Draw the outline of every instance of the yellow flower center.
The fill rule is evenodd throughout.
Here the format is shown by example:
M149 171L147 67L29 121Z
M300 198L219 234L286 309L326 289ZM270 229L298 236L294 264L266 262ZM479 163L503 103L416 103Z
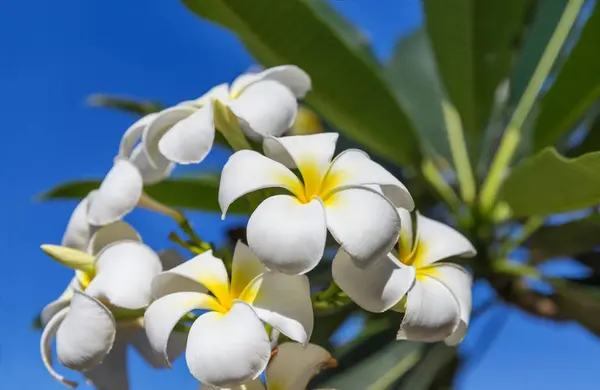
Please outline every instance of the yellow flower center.
M89 285L95 276L95 273L83 271L81 270L76 270L76 276L81 286L82 290L86 291L85 290Z
M411 248L411 244L405 235L401 234L399 242L398 258L404 265L413 266L416 270L416 278L421 281L426 276L435 276L436 272L435 268L424 263L428 249L427 245L423 241L417 240L411 250L407 248Z
M326 204L332 200L332 190L340 184L341 180L340 174L336 172L331 172L327 169L324 173L320 168L317 163L306 159L298 164L298 168L300 172L302 180L289 181L287 178L282 178L286 183L296 197L300 202L305 204L311 202L314 197L318 197Z

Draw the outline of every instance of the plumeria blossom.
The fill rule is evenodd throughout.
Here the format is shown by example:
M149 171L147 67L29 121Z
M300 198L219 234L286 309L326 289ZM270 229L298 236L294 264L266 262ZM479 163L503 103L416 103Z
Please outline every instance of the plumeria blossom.
M87 222L94 226L103 226L121 219L138 205L170 215L174 212L145 195L143 191L144 185L149 185L157 183L168 177L174 168L174 164L168 160L158 151L157 140L155 145L139 143L145 129L156 120L158 114L150 114L140 119L127 129L121 140L118 154L111 169L105 177L97 191L92 192L86 199Z
M382 312L390 309L406 311L396 338L430 342L445 340L447 344L454 345L460 343L466 334L472 305L471 296L472 277L462 266L440 261L455 256L472 257L477 253L469 240L451 227L423 216L417 213L415 226L412 225L410 212L400 209L399 214L402 219L402 229L398 242L398 250L385 256L372 267L368 269L358 269L345 251L340 250L333 261L332 268L333 279L348 296L364 309L373 312Z
M51 363L51 343L56 338L58 362L69 368L83 372L87 379L100 390L125 390L129 389L126 365L126 347L130 342L153 367L162 367L164 360L152 351L144 331L142 311L150 302L150 282L163 268L163 264L179 264L181 259L176 252L166 251L159 255L143 244L134 229L123 222L117 222L97 230L90 239L87 253L65 247L43 246L44 250L54 258L75 270L75 276L63 294L55 301L46 306L42 312L41 319L44 326L41 342L41 350L44 363L53 377L67 386L74 387L78 384L65 378L54 370ZM182 353L185 346L186 334L179 333L171 339L169 353L173 358Z
M360 267L365 267L391 250L397 240L401 222L395 207L401 207L412 210L414 205L411 195L402 183L380 165L374 162L362 151L353 149L344 151L332 160L338 137L338 133L324 133L314 135L265 138L263 144L265 155L249 150L238 151L231 156L223 168L219 192L219 203L224 215L231 204L240 197L251 192L271 187L283 188L292 193L271 196L262 202L251 215L247 227L247 237L250 248L268 268L291 274L303 274L314 268L324 254L327 230ZM297 168L302 176L298 178L289 168Z
M324 369L337 366L337 362L326 349L314 344L309 344L305 346L297 343L287 342L276 347L266 369L266 382L264 385L259 378L246 382L242 385L229 390L305 390L312 378ZM214 388L203 384L199 390L209 390Z
M212 251L207 251L171 270L158 275L152 283L152 292L157 299L150 305L145 314L146 331L151 344L168 361L166 351L169 335L185 313L198 309L206 311L194 321L189 332L186 353L186 360L191 373L203 384L218 387L233 387L255 378L266 368L271 352L271 344L263 321L295 341L307 343L311 335L314 321L308 280L307 276L292 276L266 270L246 245L238 242L234 251L231 283L223 261L213 256Z
M219 122L224 120L231 112L244 134L253 139L259 139L265 136L280 136L292 126L297 114L297 99L302 99L311 88L311 78L300 68L290 65L281 65L257 73L240 75L230 86L226 83L218 85L196 100L186 101L162 111L158 115L146 129L143 136L149 158L152 162L159 151L171 161L181 164L198 163L202 161L211 149L215 138L215 127L222 132L226 131Z

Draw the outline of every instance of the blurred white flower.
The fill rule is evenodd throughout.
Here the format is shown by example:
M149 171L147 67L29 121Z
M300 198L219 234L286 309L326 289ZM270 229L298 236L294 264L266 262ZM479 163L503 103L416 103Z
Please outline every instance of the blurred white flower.
M462 266L440 261L455 256L463 256L468 257L476 255L476 251L467 238L449 226L425 217L417 213L415 229L412 225L410 212L400 209L399 214L402 220L402 226L397 253L390 253L368 269L358 269L346 252L341 249L333 260L332 269L333 279L348 296L364 309L373 312L381 312L391 309L405 312L397 338L411 340L431 342L444 340L451 345L459 344L466 334L472 305L471 295L472 277Z
M287 342L277 346L274 354L271 358L266 369L266 386L258 379L246 382L241 386L230 389L228 390L306 390L311 379L323 369L337 366L337 363L326 349L314 344L309 344L306 346L296 343ZM202 384L199 390L210 390L212 387Z
M201 162L212 148L215 136L215 126L221 131L225 131L218 122L232 113L244 134L253 139L259 139L265 136L279 136L289 129L295 121L297 110L297 99L304 97L311 87L310 77L300 68L290 65L284 65L267 69L261 72L241 75L231 85L225 84L218 85L196 100L186 101L162 111L158 115L146 129L143 136L143 142L152 162L158 150L171 161L182 164L197 163ZM158 148L154 147L158 141Z
M259 205L251 216L247 226L247 237L250 248L269 268L290 274L303 274L314 268L323 255L328 230L345 251L349 253L359 267L365 267L391 250L397 239L400 228L400 219L395 207L413 209L414 204L410 194L403 184L380 165L372 161L364 152L353 149L342 152L332 161L338 137L338 133L323 133L314 135L265 138L263 146L266 157L254 151L246 150L239 151L232 155L223 168L219 192L219 203L224 215L231 204L240 197L254 191L271 187L279 187L288 190L292 195L276 195L268 198ZM301 175L300 179L288 168L297 168Z
M187 364L193 376L206 385L220 387L240 386L245 381L254 379L265 369L271 353L271 344L262 320L293 340L306 344L311 336L314 321L308 280L306 276L293 276L267 271L246 245L237 242L233 258L231 284L223 260L214 257L211 251L203 253L173 269L157 276L152 283L152 292L157 299L150 305L145 314L145 324L148 337L153 348L163 354L164 359L168 361L166 350L170 333L185 313L198 309L207 311L196 319L190 328L186 353ZM207 295L208 290L214 295Z
M117 222L99 229L91 238L86 252L65 247L46 245L41 247L53 258L75 270L75 276L63 294L56 300L45 307L40 317L44 328L41 341L42 360L53 377L67 386L76 387L76 383L63 377L54 370L51 363L51 344L56 336L58 361L65 366L80 371L100 390L128 390L128 382L126 366L126 346L130 342L154 368L164 366L162 356L155 354L149 344L143 328L142 314L144 309L150 302L150 282L163 268L163 264L181 264L182 258L175 251L165 251L159 255L143 244L135 230L124 222ZM170 355L174 358L183 352L187 336L179 332L170 342Z

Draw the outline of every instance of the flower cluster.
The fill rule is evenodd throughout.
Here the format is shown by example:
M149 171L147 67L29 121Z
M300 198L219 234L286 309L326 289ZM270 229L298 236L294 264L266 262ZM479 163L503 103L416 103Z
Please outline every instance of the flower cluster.
M65 292L42 311L42 358L53 377L74 388L76 383L59 375L51 365L51 342L55 339L59 363L82 373L100 390L127 389L126 348L129 343L154 367L166 367L183 352L191 374L202 383L202 388L254 388L303 390L320 369L336 364L330 353L310 342L314 322L313 301L307 274L321 262L332 241L338 250L331 264L333 282L361 308L375 313L391 310L405 312L397 339L458 344L466 334L471 308L471 277L463 267L446 261L453 256L474 256L476 251L466 238L452 228L414 212L415 205L407 188L393 175L361 150L350 149L336 155L338 133L288 135L296 120L299 100L311 90L310 76L296 66L279 66L259 73L242 75L230 85L220 84L201 97L141 118L124 132L114 164L98 189L82 200L71 215L61 246L42 245L44 252L76 272ZM144 193L144 186L167 178L176 164L201 163L212 149L218 132L234 151L222 170L218 198L224 219L231 204L244 197L253 207L246 229L246 243L238 241L230 259L204 243L190 248L196 256L186 261L174 250L156 252L144 244L135 229L122 220L137 205L171 216L199 241L182 214L157 202ZM280 333L291 341L277 346ZM257 378L265 371L266 383Z

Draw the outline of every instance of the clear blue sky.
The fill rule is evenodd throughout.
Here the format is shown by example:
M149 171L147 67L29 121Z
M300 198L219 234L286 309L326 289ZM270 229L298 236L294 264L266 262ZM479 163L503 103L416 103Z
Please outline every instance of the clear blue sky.
M73 205L71 202L39 204L32 201L35 194L70 179L102 176L110 167L120 135L133 119L125 114L85 107L84 99L93 92L119 93L158 99L170 104L198 96L215 84L230 80L253 64L252 59L232 35L191 15L176 1L83 1L79 0L47 1L3 1L0 17L0 107L3 147L0 156L1 192L0 242L2 246L2 270L0 274L0 381L1 389L62 389L46 373L39 357L39 333L30 329L30 321L42 306L60 293L71 273L44 257L39 249L40 243L58 243ZM551 324L508 309L502 313L492 321L507 315L507 322L492 348L475 364L470 364L459 380L459 389L471 390L488 389L580 389L596 387L600 380L600 341L574 324ZM367 32L380 56L387 57L397 36L418 26L422 20L417 0L336 0L334 5ZM130 354L132 389L196 389L196 382L188 373L183 359L176 362L173 372L154 372L143 365L135 354ZM172 221L138 210L128 218L156 250L167 246L166 234L174 228ZM196 214L194 219L202 234L212 240L220 239L224 225L217 216ZM207 170L216 169L223 163L224 156L215 154L202 167ZM467 339L463 351L468 354L480 329L474 329Z

